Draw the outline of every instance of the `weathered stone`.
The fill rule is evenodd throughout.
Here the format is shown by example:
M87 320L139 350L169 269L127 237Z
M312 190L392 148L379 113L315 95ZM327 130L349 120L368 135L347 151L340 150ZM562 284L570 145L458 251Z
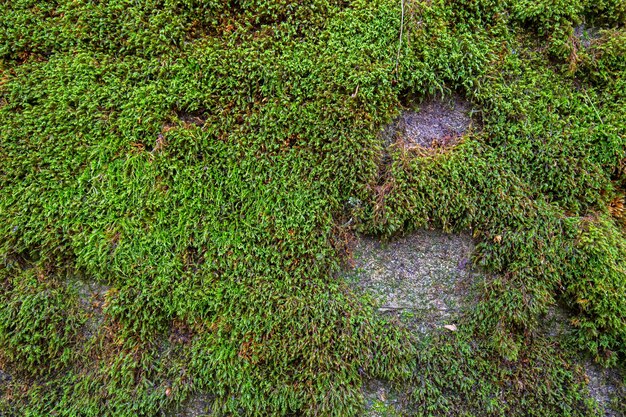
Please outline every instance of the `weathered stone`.
M383 132L383 139L388 146L394 143L407 148L417 147L428 148L453 146L471 125L471 107L468 102L457 96L443 98L434 98L423 102L414 110L406 110L391 124Z
M437 231L422 230L404 238L385 244L368 237L361 237L356 247L354 255L355 268L347 275L353 286L359 288L374 297L378 310L382 313L393 313L409 317L418 330L423 332L446 325L455 325L457 319L467 307L469 290L476 273L472 271L470 258L473 250L473 240L467 235L452 235Z
M184 405L168 414L168 417L207 417L211 415L211 406L212 400L211 396L203 394L193 394L190 398Z

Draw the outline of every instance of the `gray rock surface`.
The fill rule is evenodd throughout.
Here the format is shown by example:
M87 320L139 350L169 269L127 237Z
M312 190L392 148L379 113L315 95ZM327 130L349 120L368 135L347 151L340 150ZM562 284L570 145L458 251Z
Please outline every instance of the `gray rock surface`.
M588 26L583 23L579 25L574 28L574 35L579 41L581 45L585 48L590 48L593 42L600 38L601 36L600 30L597 28L592 26Z
M85 339L89 339L94 336L104 320L103 308L105 300L105 296L110 287L93 281L87 281L79 279L74 279L70 283L77 291L81 308L85 310L88 316L88 320L83 327L83 335Z
M590 394L597 402L605 417L625 417L612 408L612 401L615 401L618 394L618 386L620 383L620 374L614 369L601 368L598 364L588 361L583 364L588 381L588 387Z
M437 146L453 146L470 126L472 121L471 116L471 107L469 103L458 96L443 98L435 98L424 101L414 109L405 111L390 125L384 130L383 137L387 146L395 143L408 148L416 147L429 148Z
M182 407L167 414L168 417L207 417L211 415L211 406L212 400L211 396L203 394L194 394Z
M4 371L5 370L0 369L0 387L1 387L5 385L11 381L12 379L11 375Z
M354 253L355 268L348 274L348 281L355 287L359 288L373 297L380 312L399 314L409 319L419 332L426 332L434 328L455 325L457 319L468 306L471 284L478 275L471 270L471 254L474 247L471 238L467 235L452 235L437 231L422 230L411 235L386 244L369 237L360 237Z
M363 394L365 399L366 415L368 417L394 417L402 415L402 408L399 402L399 400L393 388L387 382L376 380L369 380L364 383L363 390Z

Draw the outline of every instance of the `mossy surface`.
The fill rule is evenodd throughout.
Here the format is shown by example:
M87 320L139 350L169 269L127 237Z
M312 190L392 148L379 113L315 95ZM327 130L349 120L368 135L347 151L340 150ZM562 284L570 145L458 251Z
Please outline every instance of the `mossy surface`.
M174 411L200 393L211 399L212 415L357 415L364 410L363 381L389 381L414 415L592 416L581 370L567 367L567 357L584 351L599 363L623 368L626 357L626 250L624 203L626 184L626 10L622 1L313 1L77 0L19 0L0 3L0 369L0 413L11 416L154 416ZM459 331L420 339L403 323L378 314L374 304L339 278L355 231L389 239L426 227L471 233L478 243L471 263L490 276L477 287L477 302ZM381 132L409 106L440 96L464 98L477 111L471 116L481 129L470 129L450 147L429 150L386 145ZM575 320L572 335L561 344L540 335L540 318L558 301L568 305ZM592 36L581 36L580 24L595 28ZM84 287L102 288L86 301Z

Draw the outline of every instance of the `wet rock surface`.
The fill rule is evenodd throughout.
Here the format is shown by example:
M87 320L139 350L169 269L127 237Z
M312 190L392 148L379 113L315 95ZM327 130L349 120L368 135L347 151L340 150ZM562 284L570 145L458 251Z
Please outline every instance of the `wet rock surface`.
M471 104L457 96L443 98L437 97L424 101L413 109L405 111L390 125L383 131L383 137L387 146L394 143L407 148L421 147L423 148L446 147L455 145L461 137L471 126Z

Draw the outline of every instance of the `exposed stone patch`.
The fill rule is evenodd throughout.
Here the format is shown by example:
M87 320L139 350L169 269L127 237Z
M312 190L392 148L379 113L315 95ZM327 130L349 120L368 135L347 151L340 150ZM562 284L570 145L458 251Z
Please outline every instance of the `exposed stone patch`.
M365 417L393 417L402 415L402 408L398 397L395 391L391 388L389 384L378 380L369 380L364 383L363 389L363 393L365 400Z
M585 48L589 48L595 40L599 39L601 36L600 30L595 27L589 27L584 24L580 24L574 28L574 35L579 41L581 45Z
M83 328L83 335L85 339L89 339L94 336L104 320L102 309L104 305L104 299L105 295L110 288L109 286L103 285L93 281L86 281L78 279L71 282L74 287L78 292L79 300L82 309L87 312L88 319Z
M614 369L608 369L600 367L599 365L590 361L583 363L588 382L588 387L590 394L596 401L603 412L605 417L623 417L623 415L612 408L612 402L617 399L618 394L618 387L620 384L620 374ZM620 400L626 400L626 397Z
M6 373L4 370L0 369L0 388L1 388L8 383L11 382L12 378L10 374Z
M201 110L190 112L185 112L181 111L176 113L179 119L186 127L190 127L194 125L198 127L202 127L206 122L207 119L206 112L207 111Z
M347 276L352 285L361 289L373 297L380 312L400 315L422 333L447 326L449 331L453 331L457 320L468 306L471 285L476 276L476 272L472 271L470 258L474 247L472 240L468 235L452 235L437 231L422 230L411 235L386 244L369 237L360 237L354 252L355 268Z
M195 394L180 408L168 414L167 413L168 417L207 417L211 415L211 406L212 400L211 396L204 394Z
M566 309L560 306L554 306L549 308L547 313L540 322L541 324L541 333L552 338L561 339L567 336L572 330L572 326L570 322L570 317Z
M421 230L410 235L388 243L383 243L372 237L358 237L354 253L354 268L345 275L350 285L372 296L379 312L383 314L397 316L420 335L435 331L454 331L463 312L472 305L472 282L480 276L472 270L470 258L475 245L468 234L457 235L447 234L440 231ZM365 417L393 417L403 415L406 411L398 393L388 382L376 380L366 380L363 387L365 402Z
M405 111L390 125L385 128L382 135L386 145L397 144L406 148L413 148L417 147L426 148L447 147L454 146L465 132L469 129L472 120L470 115L471 107L469 103L458 96L443 98L435 98L424 101L414 109Z
M11 390L11 386L15 384L13 376L9 373L6 365L0 361L0 399L4 397ZM2 411L2 406L0 403L0 416L3 416Z

